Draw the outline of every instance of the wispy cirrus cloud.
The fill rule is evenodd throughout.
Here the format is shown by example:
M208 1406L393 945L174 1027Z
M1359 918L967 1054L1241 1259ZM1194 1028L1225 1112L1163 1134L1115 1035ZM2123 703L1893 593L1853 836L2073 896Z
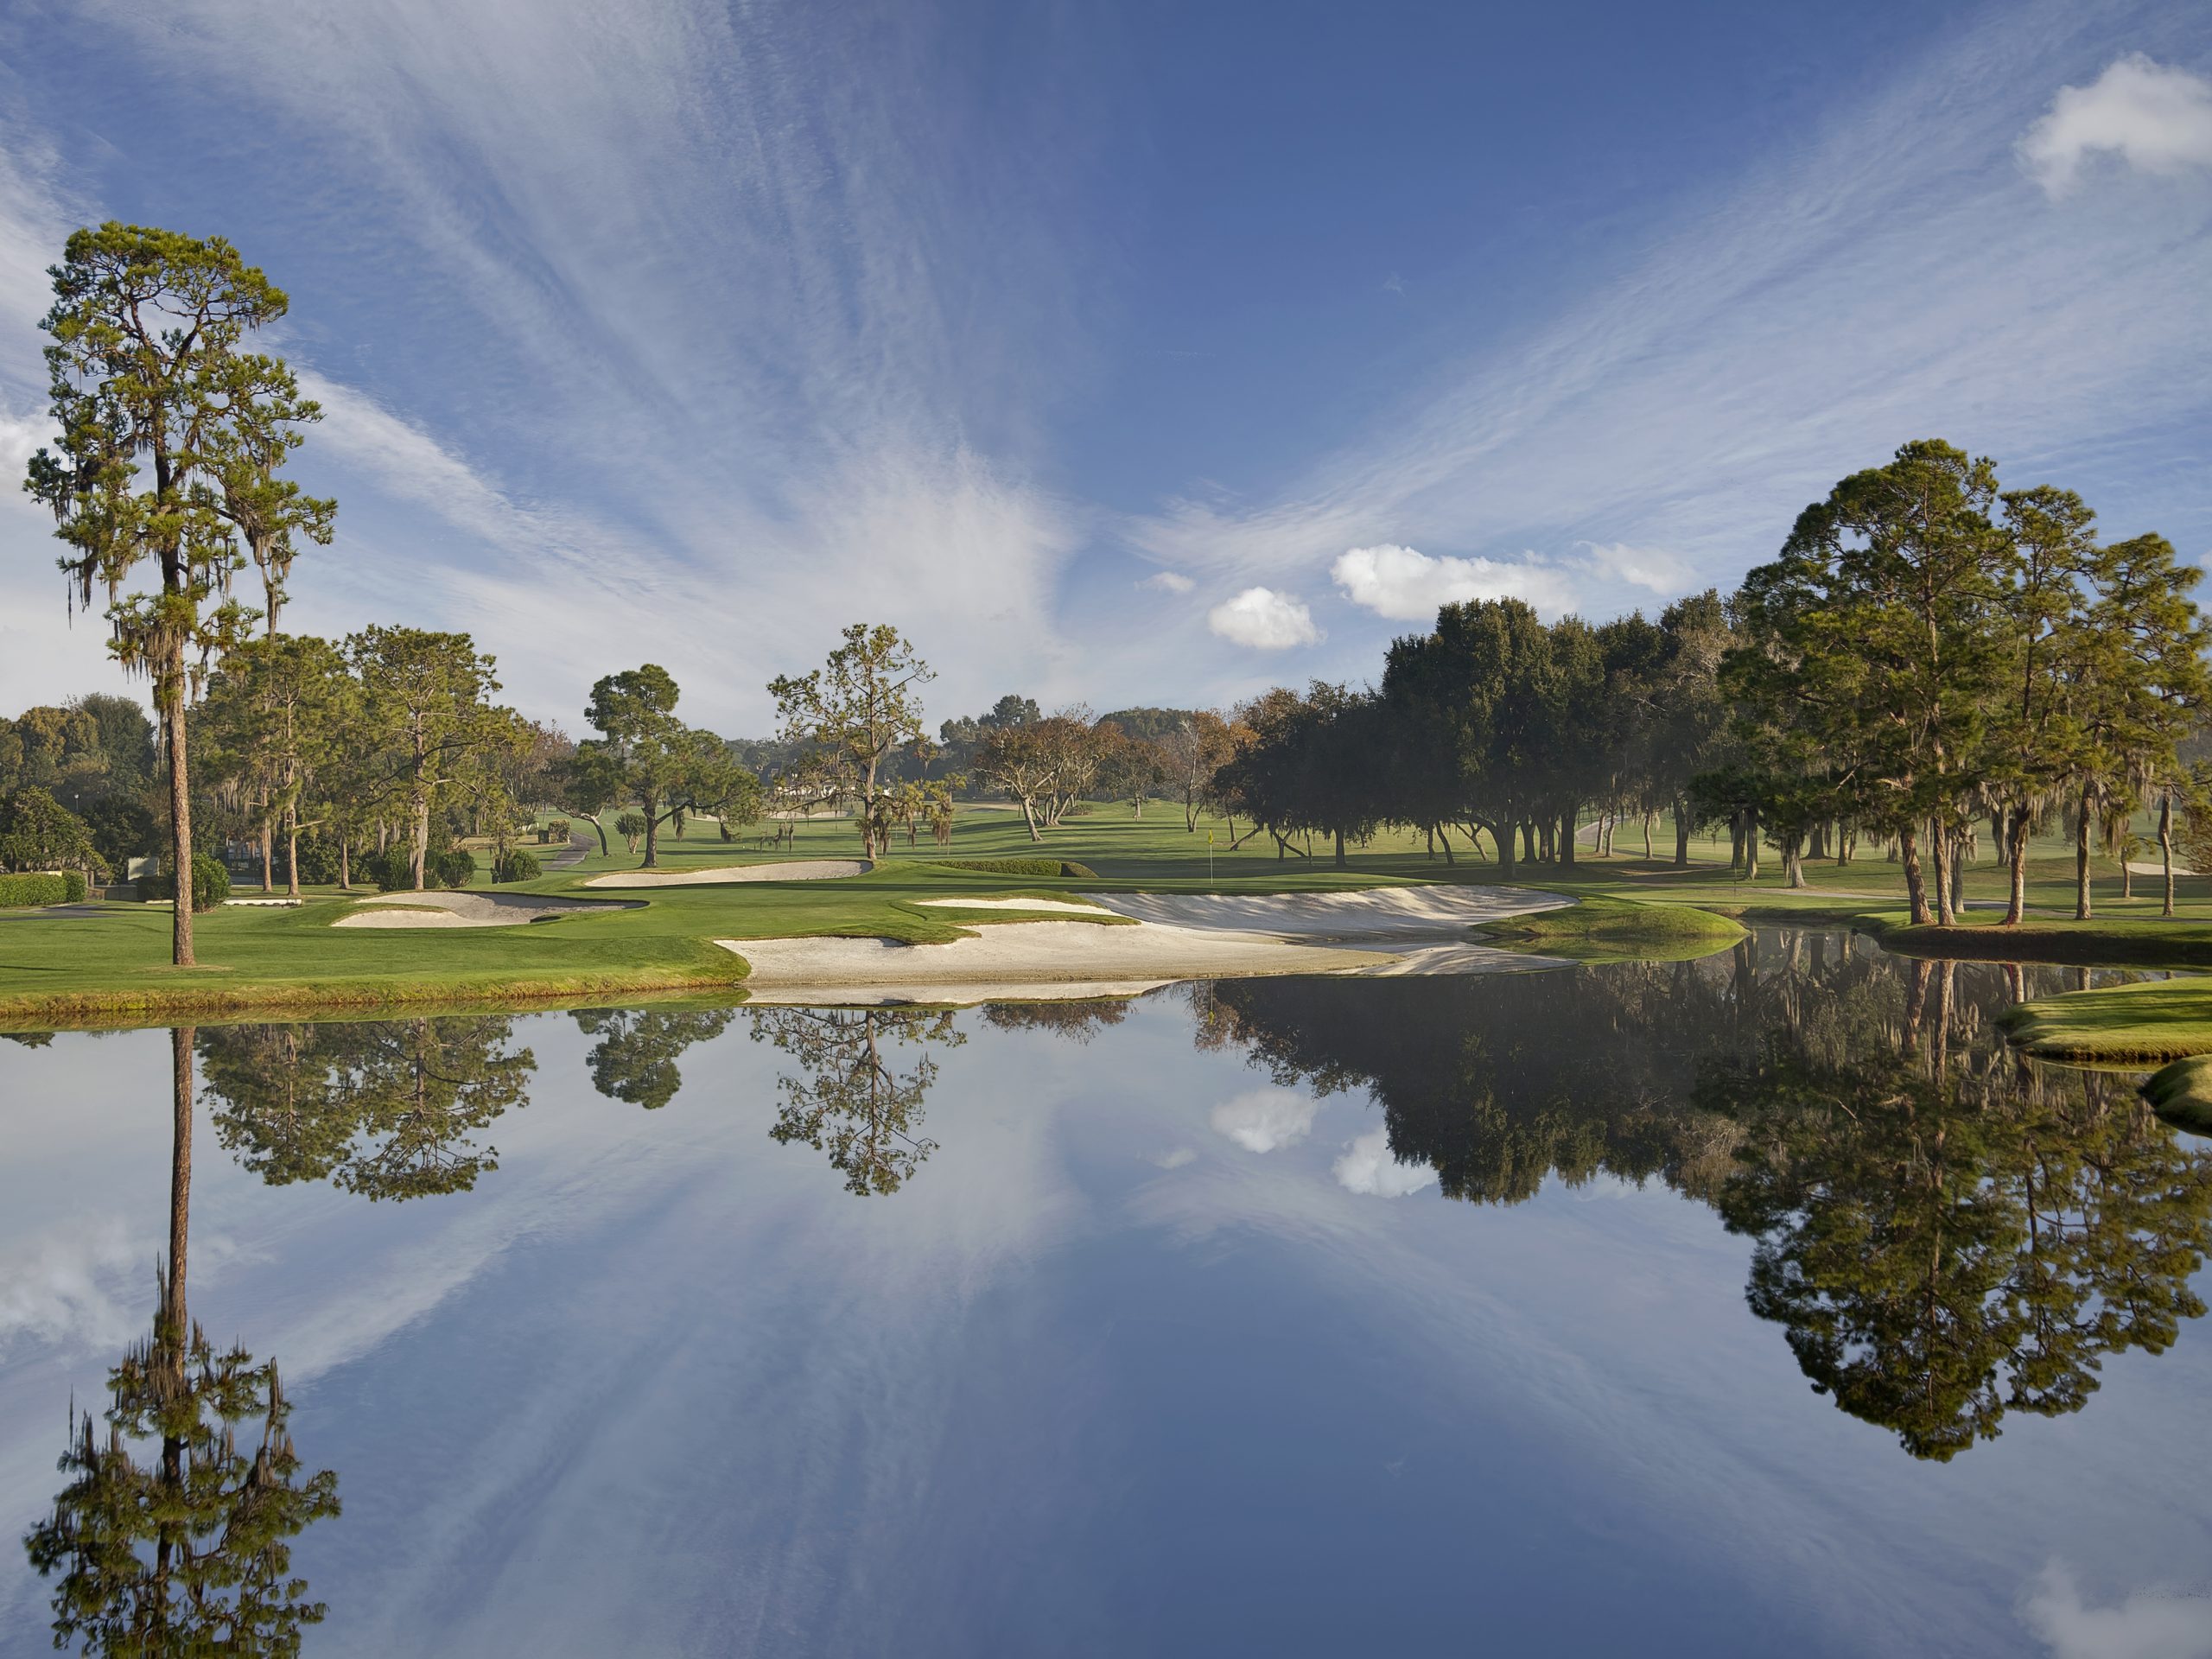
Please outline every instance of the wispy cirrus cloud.
M2023 482L2063 461L2066 481L2133 508L2189 503L2160 486L2189 445L2154 459L2142 453L2145 432L2201 409L2212 358L2212 190L2170 191L2154 210L2124 194L2047 201L2013 157L2107 17L2046 4L2030 19L1991 16L1870 96L1841 105L1734 178L1686 194L1643 242L1586 270L1549 320L1451 359L1336 448L1281 471L1274 485L1173 500L1120 526L1142 555L1220 580L1287 587L1360 550L1452 546L1451 564L1379 556L1346 569L1379 614L1410 612L1414 594L1488 588L1499 568L1546 566L1553 604L1599 613L1736 575L1777 547L1796 511L1848 470L1879 461L1903 441L1935 433L1997 454ZM2067 167L2101 145L2171 169L2196 154L2194 90L2160 71L2161 105L2147 114L2140 67L2048 130L2031 147Z

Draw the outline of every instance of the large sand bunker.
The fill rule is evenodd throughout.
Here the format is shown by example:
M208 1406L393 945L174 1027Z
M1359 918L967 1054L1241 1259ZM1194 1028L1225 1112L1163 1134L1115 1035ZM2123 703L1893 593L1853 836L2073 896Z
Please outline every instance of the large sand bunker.
M582 885L599 888L641 888L747 882L830 880L864 874L873 867L869 861L859 860L803 860L769 863L677 870L639 870L612 873L590 878Z
M359 902L379 909L364 909L337 918L331 925L340 927L395 928L441 928L520 925L575 912L637 908L643 901L580 901L538 894L443 891L402 892L367 898Z
M1452 887L1298 895L1097 895L1103 907L1134 919L1135 926L1077 921L1028 921L984 925L977 936L945 944L910 945L881 939L849 938L716 941L751 963L748 989L756 1001L885 1001L899 987L933 1001L974 1001L984 995L1066 995L1076 986L1092 995L1124 993L1178 980L1288 974L1386 975L1498 973L1556 965L1548 959L1487 948L1468 936L1473 924L1564 906L1565 898L1515 890ZM925 900L942 908L1080 911L1092 908L1061 901L1008 899Z

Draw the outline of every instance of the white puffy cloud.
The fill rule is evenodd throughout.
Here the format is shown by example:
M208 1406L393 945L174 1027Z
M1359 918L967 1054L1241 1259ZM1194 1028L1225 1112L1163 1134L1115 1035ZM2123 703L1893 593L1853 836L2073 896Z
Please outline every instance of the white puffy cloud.
M1281 1090L1265 1089L1246 1092L1217 1106L1210 1116L1211 1127L1220 1135L1248 1150L1262 1154L1298 1143L1307 1136L1320 1104L1318 1099Z
M1387 1132L1378 1128L1352 1140L1332 1167L1336 1179L1345 1190L1357 1194L1391 1198L1408 1196L1437 1181L1433 1166L1397 1162L1389 1148Z
M1196 583L1192 578L1179 572L1163 569L1135 584L1141 588L1179 595L1193 591Z
M2112 1607L2086 1606L2070 1571L2055 1560L2047 1567L2021 1605L2024 1619L2057 1659L2212 1659L2212 1602L2199 1597L2177 1597L2136 1592Z
M1431 556L1407 545L1383 544L1349 550L1332 563L1331 577L1353 602L1387 618L1427 621L1444 604L1511 596L1523 599L1540 611L1554 614L1573 607L1572 585L1562 571L1540 562L1502 563L1484 557Z
M2111 154L2142 172L2171 176L2196 168L2212 168L2212 82L2177 67L2163 66L2140 53L2116 59L2089 86L2062 86L2048 112L2033 124L2018 143L2017 152L2024 166L2053 199L2067 195L2077 184L2082 166L2094 154Z
M1322 637L1306 603L1291 595L1260 585L1248 588L1208 612L1207 626L1215 634L1235 644L1262 650L1275 650L1317 643Z

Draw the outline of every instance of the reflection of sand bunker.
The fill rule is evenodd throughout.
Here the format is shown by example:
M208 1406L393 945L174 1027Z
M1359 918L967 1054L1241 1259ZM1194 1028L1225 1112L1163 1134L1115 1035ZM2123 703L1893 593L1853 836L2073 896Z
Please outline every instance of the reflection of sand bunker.
M1475 944L1466 931L1475 923L1560 906L1567 899L1516 890L1453 887L1299 895L1099 895L1105 907L1137 920L1134 927L1067 920L984 925L978 936L946 944L912 945L870 938L716 941L746 957L753 969L747 987L756 1001L883 1000L893 988L943 988L936 1000L971 1001L995 996L1122 994L1174 980L1290 974L1389 975L1520 971L1556 963ZM927 901L950 908L1077 909L1062 900Z
M442 928L519 925L556 916L581 912L600 912L640 907L642 901L581 901L528 893L493 893L461 891L396 892L360 900L363 905L386 908L359 911L336 919L331 925L340 927L397 928Z
M582 884L588 887L637 888L747 882L825 880L860 875L873 868L866 860L806 860L696 869L626 871L595 876Z

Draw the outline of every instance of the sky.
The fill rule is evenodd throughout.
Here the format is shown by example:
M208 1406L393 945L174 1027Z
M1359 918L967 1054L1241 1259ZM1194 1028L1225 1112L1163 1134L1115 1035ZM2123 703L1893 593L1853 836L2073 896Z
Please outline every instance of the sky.
M107 217L230 238L291 296L271 339L324 406L294 471L340 504L336 541L301 557L286 626L336 636L377 621L470 632L523 711L577 730L592 680L649 659L671 669L692 721L739 736L772 728L768 679L817 664L853 620L894 623L932 664L931 723L1019 691L1046 705L1225 704L1277 683L1373 678L1386 645L1448 601L1516 594L1546 613L1608 616L1737 581L1837 479L1928 435L1996 457L2008 486L2050 481L2082 491L2114 537L2157 529L2200 563L2212 546L2212 10L2190 4L1381 4L710 3L709 0L16 1L0 11L0 470L14 479L48 429L38 322L67 232ZM70 620L47 517L0 488L0 713L124 683L98 618Z

